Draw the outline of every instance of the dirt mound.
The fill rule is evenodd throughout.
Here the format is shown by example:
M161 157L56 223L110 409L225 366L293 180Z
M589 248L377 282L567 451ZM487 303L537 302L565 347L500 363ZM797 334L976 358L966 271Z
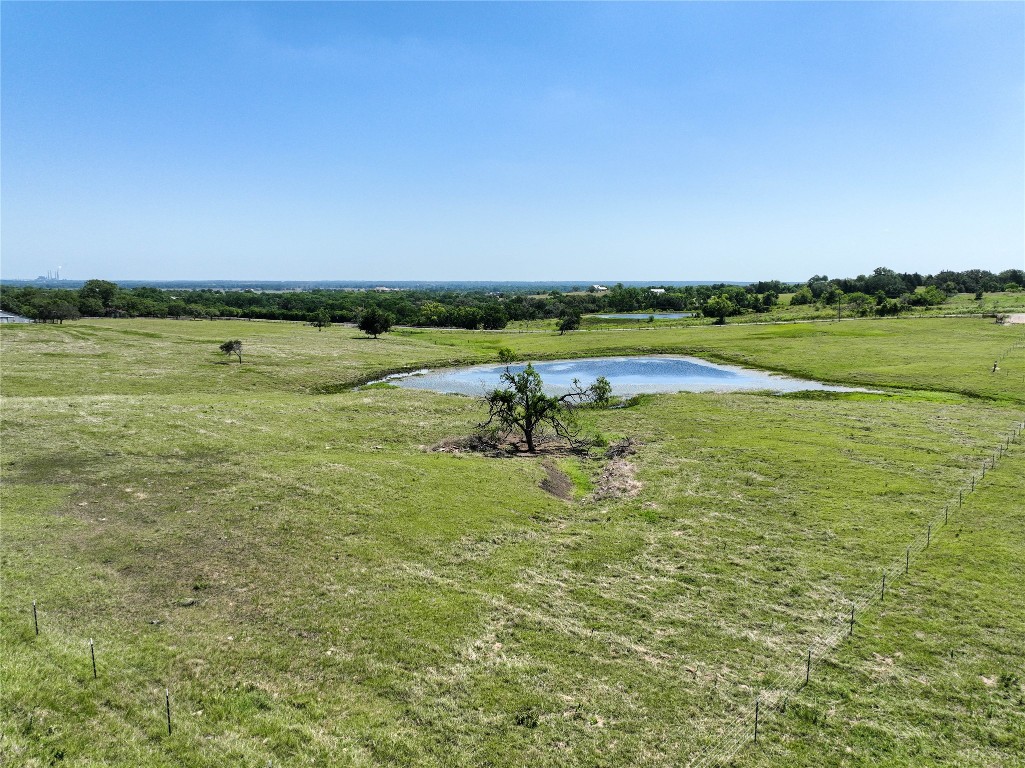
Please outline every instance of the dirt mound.
M635 477L635 468L631 463L622 458L613 458L605 467L595 484L595 488L589 498L590 502L616 498L631 497L637 495L642 487L640 482Z
M564 500L571 500L573 496L573 484L571 479L563 472L550 460L546 460L541 463L546 473L546 478L541 481L540 485L541 489L552 495Z
M609 459L621 458L636 453L636 443L631 437L626 437L610 445L605 452L605 457Z

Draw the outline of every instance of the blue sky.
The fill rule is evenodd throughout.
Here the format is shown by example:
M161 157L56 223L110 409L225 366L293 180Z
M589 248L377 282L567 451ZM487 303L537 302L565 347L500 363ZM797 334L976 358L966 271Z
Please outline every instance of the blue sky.
M1025 3L706 3L626 4L2 3L2 229L0 275L31 278L61 264L64 277L127 279L514 279L733 280L856 275L884 264L902 271L1023 267L1025 256Z

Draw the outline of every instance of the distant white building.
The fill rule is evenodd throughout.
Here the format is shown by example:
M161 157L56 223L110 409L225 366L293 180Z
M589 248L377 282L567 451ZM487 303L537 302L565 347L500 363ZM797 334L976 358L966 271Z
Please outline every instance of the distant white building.
M0 324L15 323L31 323L34 321L29 318L4 311L0 311Z
M661 288L653 288L649 289L651 293L656 294L663 294L666 292L665 289Z
M590 287L596 292L605 292L609 290L606 286L595 284Z

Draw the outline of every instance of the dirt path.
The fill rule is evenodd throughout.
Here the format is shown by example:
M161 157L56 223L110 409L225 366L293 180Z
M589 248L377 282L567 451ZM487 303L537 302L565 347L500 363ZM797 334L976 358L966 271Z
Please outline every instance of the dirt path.
M1013 314L1007 315L1004 321L1004 324L1021 324L1025 325L1025 313L1015 313Z

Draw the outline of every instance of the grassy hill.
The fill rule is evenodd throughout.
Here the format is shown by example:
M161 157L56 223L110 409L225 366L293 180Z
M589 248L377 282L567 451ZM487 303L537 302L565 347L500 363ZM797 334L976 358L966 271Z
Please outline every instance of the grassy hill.
M0 760L12 765L374 765L503 766L682 765L711 753L756 694L843 620L850 596L867 589L1025 417L1025 339L1021 330L974 319L901 319L825 324L591 331L565 335L405 330L369 341L350 328L252 322L105 321L1 328L3 437ZM1023 446L1017 443L884 602L859 618L857 635L815 666L814 683L765 716L763 737L734 756L737 765L1013 765L1025 750L1022 720L1025 611L1015 597L1022 593ZM468 433L483 412L470 398L391 388L351 388L393 370L495 360L500 346L532 359L658 351L691 354L881 390L847 395L687 394L643 398L633 407L586 414L586 430L639 443L631 462L638 495L596 499L587 490L608 466L601 454L558 459L579 490L566 502L540 490L545 471L538 458L497 459L424 450L439 441ZM216 348L226 338L244 339L244 365L231 364ZM164 688L170 689L174 731L167 735ZM99 677L93 680L88 639L95 642ZM32 601L39 603L40 635L33 632Z

